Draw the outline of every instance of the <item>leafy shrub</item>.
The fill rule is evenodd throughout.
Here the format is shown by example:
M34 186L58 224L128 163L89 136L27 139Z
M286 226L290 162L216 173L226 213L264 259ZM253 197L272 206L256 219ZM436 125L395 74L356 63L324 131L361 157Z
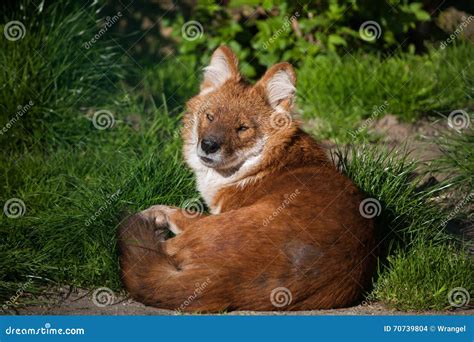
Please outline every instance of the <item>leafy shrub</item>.
M406 40L406 34L419 23L430 19L428 13L423 10L421 2L404 1L376 1L343 0L295 2L291 1L282 1L244 2L237 0L230 1L225 5L220 5L205 0L198 1L189 17L179 15L171 20L167 20L165 26L173 26L175 38L179 41L178 49L181 54L200 54L204 51L212 50L222 43L230 45L237 53L240 58L253 63L243 64L243 70L246 75L252 77L257 73L253 66L257 60L259 68L266 67L280 60L285 60L296 63L322 52L335 51L341 52L350 47L350 50L360 47L368 50L381 49L389 50L398 47L399 42ZM203 33L185 32L191 20L196 21L194 29ZM373 29L359 33L360 27L368 25Z

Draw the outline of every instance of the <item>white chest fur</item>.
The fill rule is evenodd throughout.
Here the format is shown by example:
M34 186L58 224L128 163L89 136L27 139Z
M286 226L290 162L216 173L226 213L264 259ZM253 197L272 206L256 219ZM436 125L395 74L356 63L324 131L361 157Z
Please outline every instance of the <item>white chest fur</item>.
M197 186L198 190L213 214L219 213L222 203L214 203L214 199L217 193L226 186L234 185L241 186L251 183L253 177L248 177L249 172L261 162L261 153L257 154L251 154L243 163L239 170L230 176L225 177L211 168L205 166L200 162L199 158L195 152L189 151L187 160L188 164L192 167L196 175Z
M198 190L213 214L219 213L222 203L214 203L214 199L217 193L225 187L231 185L244 186L252 182L253 178L248 176L254 168L258 166L262 159L263 151L267 138L262 138L256 143L254 147L247 151L240 154L242 164L236 172L226 177L213 169L206 166L201 162L197 152L197 145L198 141L197 132L197 117L195 117L194 123L192 131L192 136L185 150L185 155L187 163L194 171L196 175L197 185Z

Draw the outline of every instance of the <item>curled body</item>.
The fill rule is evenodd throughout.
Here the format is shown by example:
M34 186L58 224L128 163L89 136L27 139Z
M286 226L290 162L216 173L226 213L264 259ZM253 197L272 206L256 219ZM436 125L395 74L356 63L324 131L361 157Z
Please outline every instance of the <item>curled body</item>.
M184 209L157 205L129 217L121 225L118 233L122 278L125 286L134 298L148 305L183 311L216 312L227 310L303 310L345 307L355 303L370 284L376 262L374 223L360 214L359 209L363 196L351 181L338 172L317 142L302 130L292 114L296 88L296 76L290 64L280 63L271 67L255 85L249 84L240 75L236 56L223 45L214 52L209 66L205 68L200 93L188 101L183 125L184 155L187 163L195 173L198 189L212 214L191 213ZM176 235L166 240L168 229Z

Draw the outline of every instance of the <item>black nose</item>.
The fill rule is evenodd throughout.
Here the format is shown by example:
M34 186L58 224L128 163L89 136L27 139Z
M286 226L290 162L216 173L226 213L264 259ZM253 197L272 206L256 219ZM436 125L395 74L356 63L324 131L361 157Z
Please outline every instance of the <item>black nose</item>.
M219 144L214 138L210 137L211 138L206 138L201 141L201 147L203 151L207 154L213 153L219 150L220 146Z

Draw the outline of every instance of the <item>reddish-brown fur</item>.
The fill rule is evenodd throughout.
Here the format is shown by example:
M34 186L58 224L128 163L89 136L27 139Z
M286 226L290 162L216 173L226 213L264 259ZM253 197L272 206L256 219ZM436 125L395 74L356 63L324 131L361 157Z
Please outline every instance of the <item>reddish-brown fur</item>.
M363 196L352 182L337 171L318 144L293 121L283 128L274 129L269 121L275 110L270 104L267 84L277 72L283 70L289 81L295 83L295 76L290 64L282 63L272 67L256 85L249 85L238 75L237 60L228 48L222 47L214 54L225 58L230 76L224 83L210 93L205 91L211 86L208 79L203 80L202 93L189 101L183 132L186 159L191 166L196 143L209 134L222 134L222 162L213 167L216 177L234 180L203 196L214 215L198 214L191 216L182 209L156 206L128 218L121 226L119 232L120 257L123 281L131 296L146 304L175 310L211 312L226 310L301 310L343 307L355 303L370 283L375 263L373 252L375 246L373 221L362 217L358 210ZM263 136L267 139L258 162L237 177L240 165L233 162L235 153L249 151ZM291 111L293 100L291 95L277 102L280 109ZM287 297L283 306L276 296L280 288L287 288ZM163 238L168 228L179 234L167 241ZM204 119L210 113L212 121ZM196 170L197 178L204 176ZM208 191L204 185L201 192ZM247 129L239 129L243 124Z

